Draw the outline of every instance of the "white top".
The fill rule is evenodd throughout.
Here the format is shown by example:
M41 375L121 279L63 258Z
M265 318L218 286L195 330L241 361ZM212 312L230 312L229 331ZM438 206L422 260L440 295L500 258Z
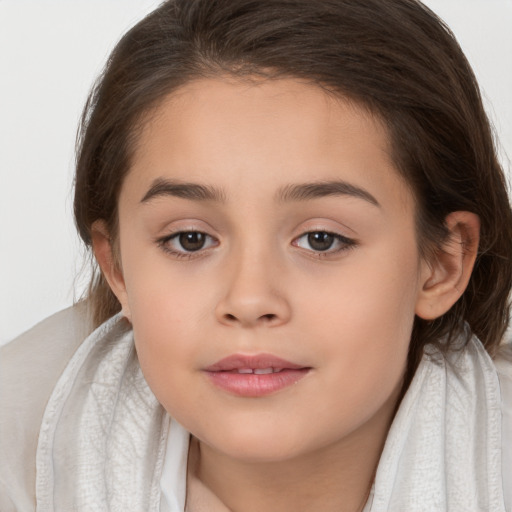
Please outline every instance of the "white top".
M56 315L0 350L0 511L5 512L95 511L152 512L183 512L185 507L189 434L163 410L146 383L139 366L129 325L118 317L111 319L83 341L83 313L74 308ZM366 512L512 512L512 350L504 348L493 362L478 341L473 338L467 347L444 358L435 349L424 357L394 419L379 464L374 484L373 502L367 504Z

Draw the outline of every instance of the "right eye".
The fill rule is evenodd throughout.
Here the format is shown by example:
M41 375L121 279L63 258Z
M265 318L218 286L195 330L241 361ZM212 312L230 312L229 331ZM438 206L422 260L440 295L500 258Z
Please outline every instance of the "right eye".
M159 245L167 252L177 256L187 256L187 255L216 245L217 241L207 234L199 231L182 231L173 234L159 241Z

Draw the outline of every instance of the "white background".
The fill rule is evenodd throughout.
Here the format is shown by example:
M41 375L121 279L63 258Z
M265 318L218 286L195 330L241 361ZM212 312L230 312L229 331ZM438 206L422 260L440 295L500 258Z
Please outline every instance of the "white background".
M72 183L75 134L81 110L89 89L115 43L126 30L160 2L154 0L0 0L0 344L9 340L50 314L71 304L82 292L85 279L75 279L83 265L83 257L72 220ZM427 0L427 4L445 20L455 33L474 68L482 88L489 112L502 143L502 160L509 173L511 166L504 154L512 155L512 0Z

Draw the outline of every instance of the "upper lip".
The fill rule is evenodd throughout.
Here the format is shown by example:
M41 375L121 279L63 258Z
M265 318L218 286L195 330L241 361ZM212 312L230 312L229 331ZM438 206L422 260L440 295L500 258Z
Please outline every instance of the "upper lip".
M270 354L245 355L241 354L234 354L218 361L212 365L205 368L205 371L215 372L224 371L228 371L240 369L265 369L269 368L278 369L301 369L306 367L302 365L296 364Z

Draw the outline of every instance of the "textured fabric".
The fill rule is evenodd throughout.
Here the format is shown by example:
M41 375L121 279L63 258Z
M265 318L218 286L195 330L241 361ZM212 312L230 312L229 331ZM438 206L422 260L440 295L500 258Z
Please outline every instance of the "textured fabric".
M144 380L135 354L132 333L127 323L116 316L93 333L75 351L80 322L74 310L59 317L65 323L52 333L48 323L35 330L29 338L41 335L47 344L39 345L31 339L2 348L0 444L0 511L33 512L37 508L38 512L63 511L183 512L185 505L187 459L189 434L165 413ZM425 355L393 422L382 454L373 488L373 499L364 512L478 512L512 512L512 361L506 359L506 349L493 363L477 339L473 339L467 347L445 358L435 351ZM208 494L193 482L188 492L196 493L188 503L208 503ZM35 370L44 372L43 386L37 379L25 380ZM15 372L10 365L22 362L24 352L29 366ZM37 440L37 431L39 435L36 476L35 448L30 448ZM18 386L23 390L23 402L14 394ZM65 331L73 340L66 340ZM26 441L29 446L18 446Z
M115 316L91 335L77 351L59 380L47 406L42 422L36 460L37 475L36 482L37 512L63 511L158 511L160 503L159 479L167 434L167 415L150 390L142 375L135 352L132 333L127 322Z
M505 512L501 460L501 403L499 381L494 365L479 342L474 338L462 352L451 354L447 360L435 353L423 360L393 422L380 460L375 482L375 494L371 512L400 511L435 512L483 511Z
M503 489L505 496L505 503L507 512L512 512L512 342L502 347L494 361L498 373L500 386L501 399L502 427L502 463Z

